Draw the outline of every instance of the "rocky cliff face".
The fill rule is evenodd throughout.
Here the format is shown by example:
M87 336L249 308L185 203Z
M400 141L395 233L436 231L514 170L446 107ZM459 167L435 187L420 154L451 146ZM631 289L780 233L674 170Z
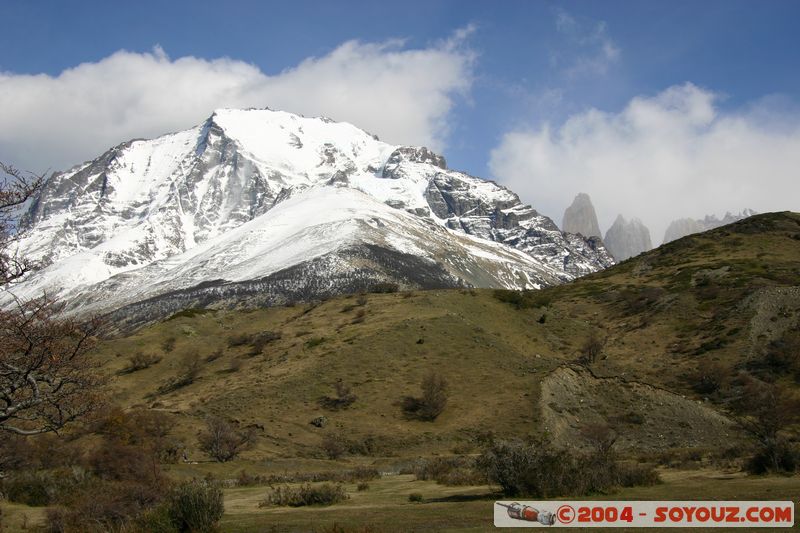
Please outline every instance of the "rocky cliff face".
M149 301L149 309L173 309L180 305L237 305L237 294L256 298L261 305L367 288L372 282L393 281L404 287L463 286L534 288L564 282L611 265L614 261L599 241L560 231L552 221L521 202L513 192L497 184L448 169L444 158L423 147L392 146L349 124L267 110L218 110L201 126L152 140L135 140L118 145L96 159L51 177L20 220L25 233L17 252L39 260L43 266L17 287L18 296L35 295L46 289L68 300L74 311L104 312Z
M617 261L622 261L631 257L635 256L652 248L649 230L638 218L634 218L628 221L620 214L607 232L603 241L610 252Z
M750 209L745 209L740 213L736 214L726 213L722 220L713 215L708 215L702 219L697 219L685 218L674 220L668 227L665 232L663 243L669 242L691 234L698 233L712 229L735 222L756 214L756 212Z
M562 228L565 232L572 233L578 233L586 237L602 237L595 210L588 194L584 193L578 193L572 203L565 211L562 221Z

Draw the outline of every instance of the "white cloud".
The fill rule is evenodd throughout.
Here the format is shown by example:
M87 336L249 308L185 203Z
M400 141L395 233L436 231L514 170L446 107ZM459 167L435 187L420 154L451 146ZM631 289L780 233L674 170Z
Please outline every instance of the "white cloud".
M0 73L0 160L33 171L57 170L96 156L111 146L134 137L152 137L198 124L219 107L269 107L313 116L322 115L352 123L394 143L427 145L441 150L448 136L448 117L457 96L470 90L474 55L464 43L473 29L468 27L456 32L451 38L422 49L410 49L397 40L380 43L346 42L325 56L308 58L298 65L270 76L256 66L230 58L209 60L193 57L170 59L159 46L150 53L120 51L97 62L80 64L55 76Z
M593 75L605 75L611 66L619 61L621 54L620 49L609 34L607 24L603 21L596 22L588 26L578 21L564 10L560 9L556 11L556 29L566 41L561 46L552 52L551 59L554 65L560 68L565 76L569 78L576 78Z
M781 99L765 99L740 112L724 112L718 107L719 95L689 83L670 88L653 97L635 97L619 113L609 113L593 109L574 115L559 127L546 124L538 128L509 132L491 154L490 168L494 177L517 192L527 201L559 223L564 210L578 192L588 192L592 198L604 232L618 213L641 218L650 229L654 244L660 244L666 227L671 220L682 217L699 217L714 213L719 215L748 207L761 212L781 210L800 210L800 115L794 110L781 113L771 106Z

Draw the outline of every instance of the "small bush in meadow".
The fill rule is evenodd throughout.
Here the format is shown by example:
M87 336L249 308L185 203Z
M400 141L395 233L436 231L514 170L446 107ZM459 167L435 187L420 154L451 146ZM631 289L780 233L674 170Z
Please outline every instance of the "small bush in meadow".
M272 490L267 496L259 505L260 507L271 506L286 506L295 507L315 505L324 506L332 505L347 500L349 497L342 484L333 484L325 483L321 485L314 485L306 484L299 487L291 487L287 485L279 486Z
M224 512L223 497L221 489L216 485L202 481L189 481L179 485L172 490L167 499L167 513L174 527L180 532L207 532L214 531Z

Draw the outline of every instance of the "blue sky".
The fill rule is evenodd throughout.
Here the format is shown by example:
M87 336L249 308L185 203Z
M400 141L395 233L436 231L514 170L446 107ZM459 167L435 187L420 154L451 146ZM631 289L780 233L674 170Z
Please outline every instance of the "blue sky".
M273 90L261 92L294 111L323 113L376 131L389 142L431 144L444 153L450 166L505 183L556 220L579 188L592 194L606 228L617 212L642 218L660 233L672 214L640 206L645 198L665 195L676 203L691 184L712 173L729 174L729 168L760 168L758 141L793 151L800 96L800 1L599 1L573 2L519 1L291 2L62 2L2 1L4 29L0 34L1 112L13 118L5 124L29 122L14 139L0 135L0 155L41 171L90 158L124 139L113 135L149 136L201 122L213 109L201 112L200 107L242 101L218 91L180 115L159 119L157 102L138 114L156 117L150 121L114 116L115 129L93 123L110 118L83 116L78 87L102 85L146 54L171 65L185 57L209 61L227 58L232 64L203 63L196 69L238 71L247 63L259 72L246 74L242 84L273 83L288 71L295 71L283 84L314 84L299 65L318 76L344 77L359 72L349 83L363 83L373 68L380 79L395 65L410 65L402 77L374 90L374 108L307 94L320 105L309 107ZM800 207L785 204L786 193L795 193L792 153L771 154L772 197L754 197L746 183L752 172L727 182L718 175L703 183L704 194L697 203L676 207L672 218L753 207L760 210ZM696 155L696 146L720 147L720 140L742 131L730 146L755 146L744 162L726 160L726 154ZM36 114L37 99L53 100L50 91L75 93L58 106L75 110L51 119ZM94 71L83 69L81 81L67 90L64 71L84 63L104 65ZM661 138L673 139L679 134L692 140L668 146L668 154L646 152ZM665 175L652 177L647 161L667 161ZM55 88L39 90L40 74L65 82ZM139 100L134 93L115 105L135 110ZM609 188L624 189L631 200L623 203L607 192ZM398 112L380 119L378 110L396 103ZM84 127L85 144L66 140ZM629 153L646 154L630 168ZM341 48L350 41L377 48ZM121 49L135 55L109 61ZM712 192L720 186L731 191L721 198ZM60 129L66 121L74 125L68 136ZM102 96L111 105L118 89ZM635 173L615 182L617 173ZM320 60L308 68L308 57Z

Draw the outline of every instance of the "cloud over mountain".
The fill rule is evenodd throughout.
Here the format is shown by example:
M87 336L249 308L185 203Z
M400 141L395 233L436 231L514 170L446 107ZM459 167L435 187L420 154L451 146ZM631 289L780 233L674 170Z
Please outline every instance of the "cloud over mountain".
M347 41L325 55L307 58L298 65L275 74L265 73L256 66L231 58L206 59L189 56L172 59L159 46L146 53L119 51L96 62L83 63L56 76L0 73L0 115L4 118L0 134L0 159L35 172L61 169L89 158L115 144L134 137L153 137L201 122L216 107L268 107L310 115L323 115L358 125L394 143L423 144L440 150L446 141L454 99L471 87L473 56L465 42L473 28L467 26L447 39L416 50L399 40L376 43Z
M578 191L590 193L597 210L601 227L608 227L618 213L640 218L652 229L655 240L660 242L667 224L678 217L696 217L749 207L761 212L799 208L800 186L800 113L775 112L778 107L785 109L785 103L764 99L739 112L726 111L720 108L721 95L688 83L671 87L654 96L634 97L620 112L605 112L595 109L575 114L559 126L548 124L507 133L492 152L490 166L493 176L550 217L560 214Z

